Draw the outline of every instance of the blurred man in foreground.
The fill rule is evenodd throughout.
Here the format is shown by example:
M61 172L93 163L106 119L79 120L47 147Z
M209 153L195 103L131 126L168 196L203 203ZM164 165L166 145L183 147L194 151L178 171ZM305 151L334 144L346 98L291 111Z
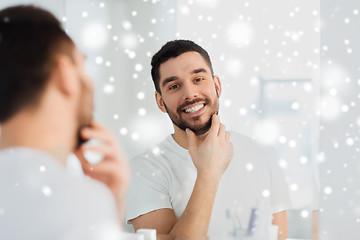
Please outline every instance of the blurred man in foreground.
M123 200L127 187L129 176L126 160L116 144L115 137L106 129L93 121L92 117L93 107L93 85L84 69L84 57L78 50L73 42L61 27L60 23L50 12L34 6L17 6L0 10L0 119L1 127L0 152L0 239L67 239L117 239L120 231L119 221L123 216ZM67 157L73 151L80 160L84 173L94 179L76 177L67 173L65 167ZM86 150L100 152L104 156L102 161L95 165L88 164L83 155ZM88 147L83 143L94 138L103 142L98 146Z

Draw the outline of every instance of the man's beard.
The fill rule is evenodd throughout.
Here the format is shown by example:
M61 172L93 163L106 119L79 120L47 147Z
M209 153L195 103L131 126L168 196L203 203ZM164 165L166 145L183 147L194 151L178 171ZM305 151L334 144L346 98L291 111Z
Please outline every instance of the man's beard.
M184 131L188 128L196 134L197 136L200 135L207 133L211 127L212 123L212 118L213 114L218 114L219 107L218 98L217 98L212 102L207 98L203 98L205 99L198 99L191 101L186 102L182 104L177 108L176 113L169 110L164 101L164 105L170 118L174 125L176 125L176 126ZM203 102L205 106L203 106L213 110L208 117L208 118L205 123L197 126L187 122L190 121L193 123L200 120L201 116L197 116L193 117L189 120L185 120L181 117L184 113L182 109L193 104L198 102Z

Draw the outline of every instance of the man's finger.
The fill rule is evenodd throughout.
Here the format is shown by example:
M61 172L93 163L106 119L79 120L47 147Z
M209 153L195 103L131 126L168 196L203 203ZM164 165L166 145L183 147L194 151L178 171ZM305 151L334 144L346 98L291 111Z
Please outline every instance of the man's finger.
M225 137L226 142L229 142L230 140L230 133L231 132L227 131L226 130Z
M99 171L98 169L94 168L92 168L94 169L85 173L87 176L97 180L106 184L109 181L110 177L109 173L103 170Z
M90 127L97 130L102 131L108 131L108 129L106 128L94 121L93 120L90 124Z
M102 141L107 144L113 144L114 142L113 136L110 132L103 130L94 129L90 128L85 128L83 129L82 129L80 134L84 139L89 140L94 138Z
M186 130L188 143L188 148L193 147L197 147L197 143L196 136L194 132L187 128Z
M75 154L75 155L78 159L79 160L83 171L86 172L90 170L91 165L86 159L83 155L83 151L79 150L73 153Z
M212 122L210 130L209 128L209 132L208 136L217 136L219 131L220 123L219 116L215 114L214 113L212 117Z
M114 154L114 150L110 147L105 145L101 145L97 146L86 146L82 147L82 151L87 151L98 152L104 155L112 155Z
M231 159L233 157L234 153L233 146L232 142L229 142L229 146L231 155Z
M220 126L218 136L222 138L219 139L221 139L225 138L226 128L224 124L220 124Z

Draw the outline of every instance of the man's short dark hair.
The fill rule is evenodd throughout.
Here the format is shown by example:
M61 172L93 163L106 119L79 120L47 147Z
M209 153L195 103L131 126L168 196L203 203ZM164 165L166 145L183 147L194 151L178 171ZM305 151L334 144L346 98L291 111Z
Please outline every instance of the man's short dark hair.
M56 58L60 54L67 54L73 61L73 51L74 43L61 27L61 23L57 20L55 16L48 11L32 5L20 5L7 8L0 11L0 122L5 122L20 110L26 107L36 105L40 99L50 77Z
M192 41L188 40L175 40L167 42L152 58L151 65L152 66L151 71L152 79L154 83L156 91L161 94L159 83L160 79L160 65L165 62L171 58L174 58L184 53L193 51L197 52L202 56L209 66L211 70L211 74L213 74L213 70L211 60L209 55L206 50L197 44Z

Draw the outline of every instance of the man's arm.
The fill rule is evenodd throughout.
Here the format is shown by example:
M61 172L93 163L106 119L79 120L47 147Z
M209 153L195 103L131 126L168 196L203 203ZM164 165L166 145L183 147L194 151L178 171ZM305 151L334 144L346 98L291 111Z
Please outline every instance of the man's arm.
M314 240L318 240L319 238L319 211L317 210L313 210L312 215L312 239Z
M118 146L115 137L111 131L96 123L92 122L89 127L84 127L81 131L81 137L86 140L95 139L101 140L102 144L97 146L87 146L86 143L81 145L74 152L77 157L80 161L84 174L107 185L112 192L117 206L118 212L119 222L123 222L124 210L124 200L127 189L130 176L127 160ZM94 151L103 154L103 160L96 164L91 164L85 159L84 155L85 151Z
M288 226L287 215L286 211L284 211L277 213L273 214L273 220L272 224L276 225L279 227L278 234L278 240L284 240L288 238Z
M233 155L233 150L232 145L229 141L230 135L225 129L224 125L220 124L219 117L214 115L212 121L212 125L208 135L202 144L198 146L195 134L187 129L188 141L188 149L194 164L197 170L197 177L192 194L182 216L177 220L172 209L161 209L140 216L130 221L136 231L139 228L155 228L159 234L170 234L176 236L180 236L203 237L207 235L208 228L215 198L219 182L223 174L230 162Z

